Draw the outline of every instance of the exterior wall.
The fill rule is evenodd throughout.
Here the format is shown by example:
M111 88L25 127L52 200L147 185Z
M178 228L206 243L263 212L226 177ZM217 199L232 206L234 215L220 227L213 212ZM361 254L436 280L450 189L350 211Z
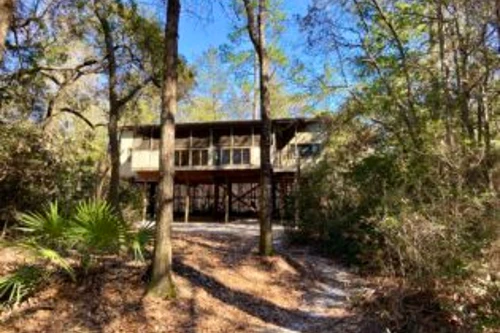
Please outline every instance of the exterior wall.
M260 147L256 146L255 146L251 148L251 165L257 167L255 168L260 168Z
M133 131L125 131L121 133L120 142L120 173L121 177L126 178L131 178L135 176L135 172L133 171L132 164L132 152L134 144L134 135Z
M152 171L159 170L159 150L144 150L133 150L131 156L131 164L132 170L139 171Z
M134 135L134 130L125 130L121 136L121 154L120 158L121 166L121 174L122 178L137 178L137 172L155 172L159 170L159 148L143 142L143 137L139 134ZM291 172L295 171L296 167L295 152L295 145L306 144L317 144L321 145L325 140L326 136L319 123L311 123L299 131L281 150L277 150L276 140L276 136L273 132L273 145L271 149L271 157L274 165L274 169L278 172L282 171ZM208 149L208 165L193 166L191 153L189 158L190 162L188 166L176 166L176 170L208 170L229 170L260 169L260 146L252 133L251 146L233 147L231 149L250 149L250 164L234 164L214 165L214 156L217 149L213 144L212 131L210 129L210 147L201 149ZM313 163L317 156L313 158L307 158L301 159L301 164L305 165L309 163ZM222 146L221 149L229 149L229 146ZM185 150L190 148L175 148L178 150Z
M286 171L291 170L295 170L297 166L295 158L295 145L308 144L318 144L322 148L327 138L327 134L319 123L313 123L307 125L305 128L298 132L282 150L277 153L276 159L277 171L281 170ZM306 167L306 166L314 163L321 157L321 153L313 157L305 158L301 158L301 167Z

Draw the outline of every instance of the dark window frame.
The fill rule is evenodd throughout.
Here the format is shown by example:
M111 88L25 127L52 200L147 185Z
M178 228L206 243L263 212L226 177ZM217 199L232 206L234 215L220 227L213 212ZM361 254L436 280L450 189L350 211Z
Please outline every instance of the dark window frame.
M195 150L191 150L191 161L192 166L207 166L208 164L208 149L193 149Z

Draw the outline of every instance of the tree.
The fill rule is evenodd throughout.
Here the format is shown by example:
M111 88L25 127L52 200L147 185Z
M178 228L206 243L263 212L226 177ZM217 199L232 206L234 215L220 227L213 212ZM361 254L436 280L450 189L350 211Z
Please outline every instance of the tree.
M177 107L177 94L178 76L177 69L179 60L178 51L178 35L180 15L180 0L169 0L167 4L165 32L164 61L164 74L162 92L161 128L160 151L160 175L158 199L158 210L156 226L156 235L153 264L152 281L150 287L150 293L157 296L170 298L175 296L175 288L172 276L172 256L171 231L173 220L174 183L175 129L175 118Z
M267 0L259 0L257 7L249 0L243 0L247 19L247 30L255 51L258 55L259 61L260 99L261 120L262 120L260 148L261 159L260 186L261 191L260 230L260 235L259 250L260 254L266 256L271 255L273 251L272 246L272 175L273 173L270 152L271 143L272 123L270 115L271 109L269 58L266 46L266 34L267 4Z
M307 33L309 49L332 61L318 78L318 90L329 96L344 94L344 101L333 119L329 142L324 150L324 159L310 172L305 173L300 187L302 203L300 227L302 235L323 244L330 251L352 263L404 277L420 288L438 293L461 293L462 287L472 285L479 275L498 271L488 253L498 242L500 231L498 227L498 186L494 184L500 169L498 144L498 115L500 81L496 72L500 65L498 54L498 36L494 1L438 0L351 0L345 1L315 0L302 21L302 27ZM478 272L476 265L484 265L484 273ZM330 68L335 68L340 75L332 76Z
M15 4L14 0L0 0L0 65L3 60L3 55L5 47L5 41L9 28L14 10Z
M128 102L132 100L140 91L145 86L152 81L152 77L148 76L142 81L131 86L122 94L118 93L120 84L119 80L118 71L119 62L117 58L117 48L120 46L116 44L113 28L113 24L110 20L110 16L114 10L121 10L120 5L117 3L98 0L94 2L94 12L100 24L103 38L105 52L107 60L107 81L109 101L109 115L108 126L109 150L111 162L111 172L108 196L108 201L116 212L120 212L119 184L120 176L119 172L120 166L120 154L119 131L118 127L120 116Z
M246 21L243 25L236 25L233 31L228 35L229 43L223 45L221 48L224 59L230 66L232 72L235 77L234 82L237 82L248 95L252 95L252 119L258 119L260 111L260 97L259 60L258 55L248 37ZM284 71L288 64L288 57L282 44L282 39L285 28L286 15L283 9L283 0L267 0L267 7L266 30L266 46L269 62L270 79L271 111L271 116L276 117L287 115L286 107L280 108L283 104L277 105L273 105L276 99L286 100L289 96L282 91L280 87L284 86L283 78L276 74ZM242 16L246 16L245 7L240 0L232 0L232 10L238 19Z
M108 196L108 200L116 211L120 212L119 184L120 154L120 144L118 127L120 119L129 103L137 97L145 87L152 83L159 88L160 84L161 67L158 66L162 55L160 43L161 31L154 20L141 16L134 1L128 4L115 0L95 0L93 10L100 24L98 31L102 35L103 47L107 61L107 80L109 103L108 133L111 164L111 172ZM178 97L184 96L193 83L193 74L188 66L183 63L176 68L181 74L181 82Z
M182 121L214 121L226 119L239 119L248 117L248 111L250 107L248 100L248 96L245 95L244 88L235 83L237 75L231 69L227 62L222 58L221 53L217 48L212 47L207 50L198 58L194 64L197 84L186 99L180 105L178 119L182 119Z

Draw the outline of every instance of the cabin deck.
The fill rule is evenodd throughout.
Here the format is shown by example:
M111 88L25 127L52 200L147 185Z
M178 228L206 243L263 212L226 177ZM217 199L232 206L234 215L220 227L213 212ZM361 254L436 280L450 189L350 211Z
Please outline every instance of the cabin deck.
M235 121L188 123L176 125L175 147L175 187L174 210L177 215L183 215L187 222L193 215L210 216L214 219L229 221L232 217L255 216L259 210L260 156L260 141L261 121ZM324 136L319 119L273 119L272 141L270 149L273 168L273 213L276 218L284 219L298 168L317 161ZM143 189L148 215L153 216L155 211L156 190L159 179L159 143L160 133L158 125L144 125L122 127L121 150L121 177L139 184Z

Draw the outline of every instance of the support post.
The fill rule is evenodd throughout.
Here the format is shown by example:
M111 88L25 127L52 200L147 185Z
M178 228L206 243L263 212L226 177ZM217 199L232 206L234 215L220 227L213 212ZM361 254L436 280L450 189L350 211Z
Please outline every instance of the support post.
M227 223L229 222L231 206L231 200L232 184L227 181L226 182L225 201L225 223Z
M294 177L294 214L294 228L297 228L300 220L300 179L301 167L300 152L298 148L297 126L296 124L295 131L295 139L294 137L295 145L295 155L296 169Z
M284 220L285 200L285 185L284 181L281 181L279 184L279 193L278 191L279 197L279 214L280 224L282 225L284 224Z
M148 202L147 183L145 182L144 181L141 185L142 203L142 220L145 221L147 220L147 214Z
M273 179L271 188L272 192L271 196L272 198L272 205L271 209L272 209L271 215L273 219L276 218L276 210L277 212L276 205L276 198L277 184L275 179Z
M189 222L190 204L190 190L191 188L189 183L187 183L186 186L185 205L185 218L184 222L187 223Z
M214 202L213 211L214 219L218 218L218 214L219 196L219 184L216 180L214 183Z

